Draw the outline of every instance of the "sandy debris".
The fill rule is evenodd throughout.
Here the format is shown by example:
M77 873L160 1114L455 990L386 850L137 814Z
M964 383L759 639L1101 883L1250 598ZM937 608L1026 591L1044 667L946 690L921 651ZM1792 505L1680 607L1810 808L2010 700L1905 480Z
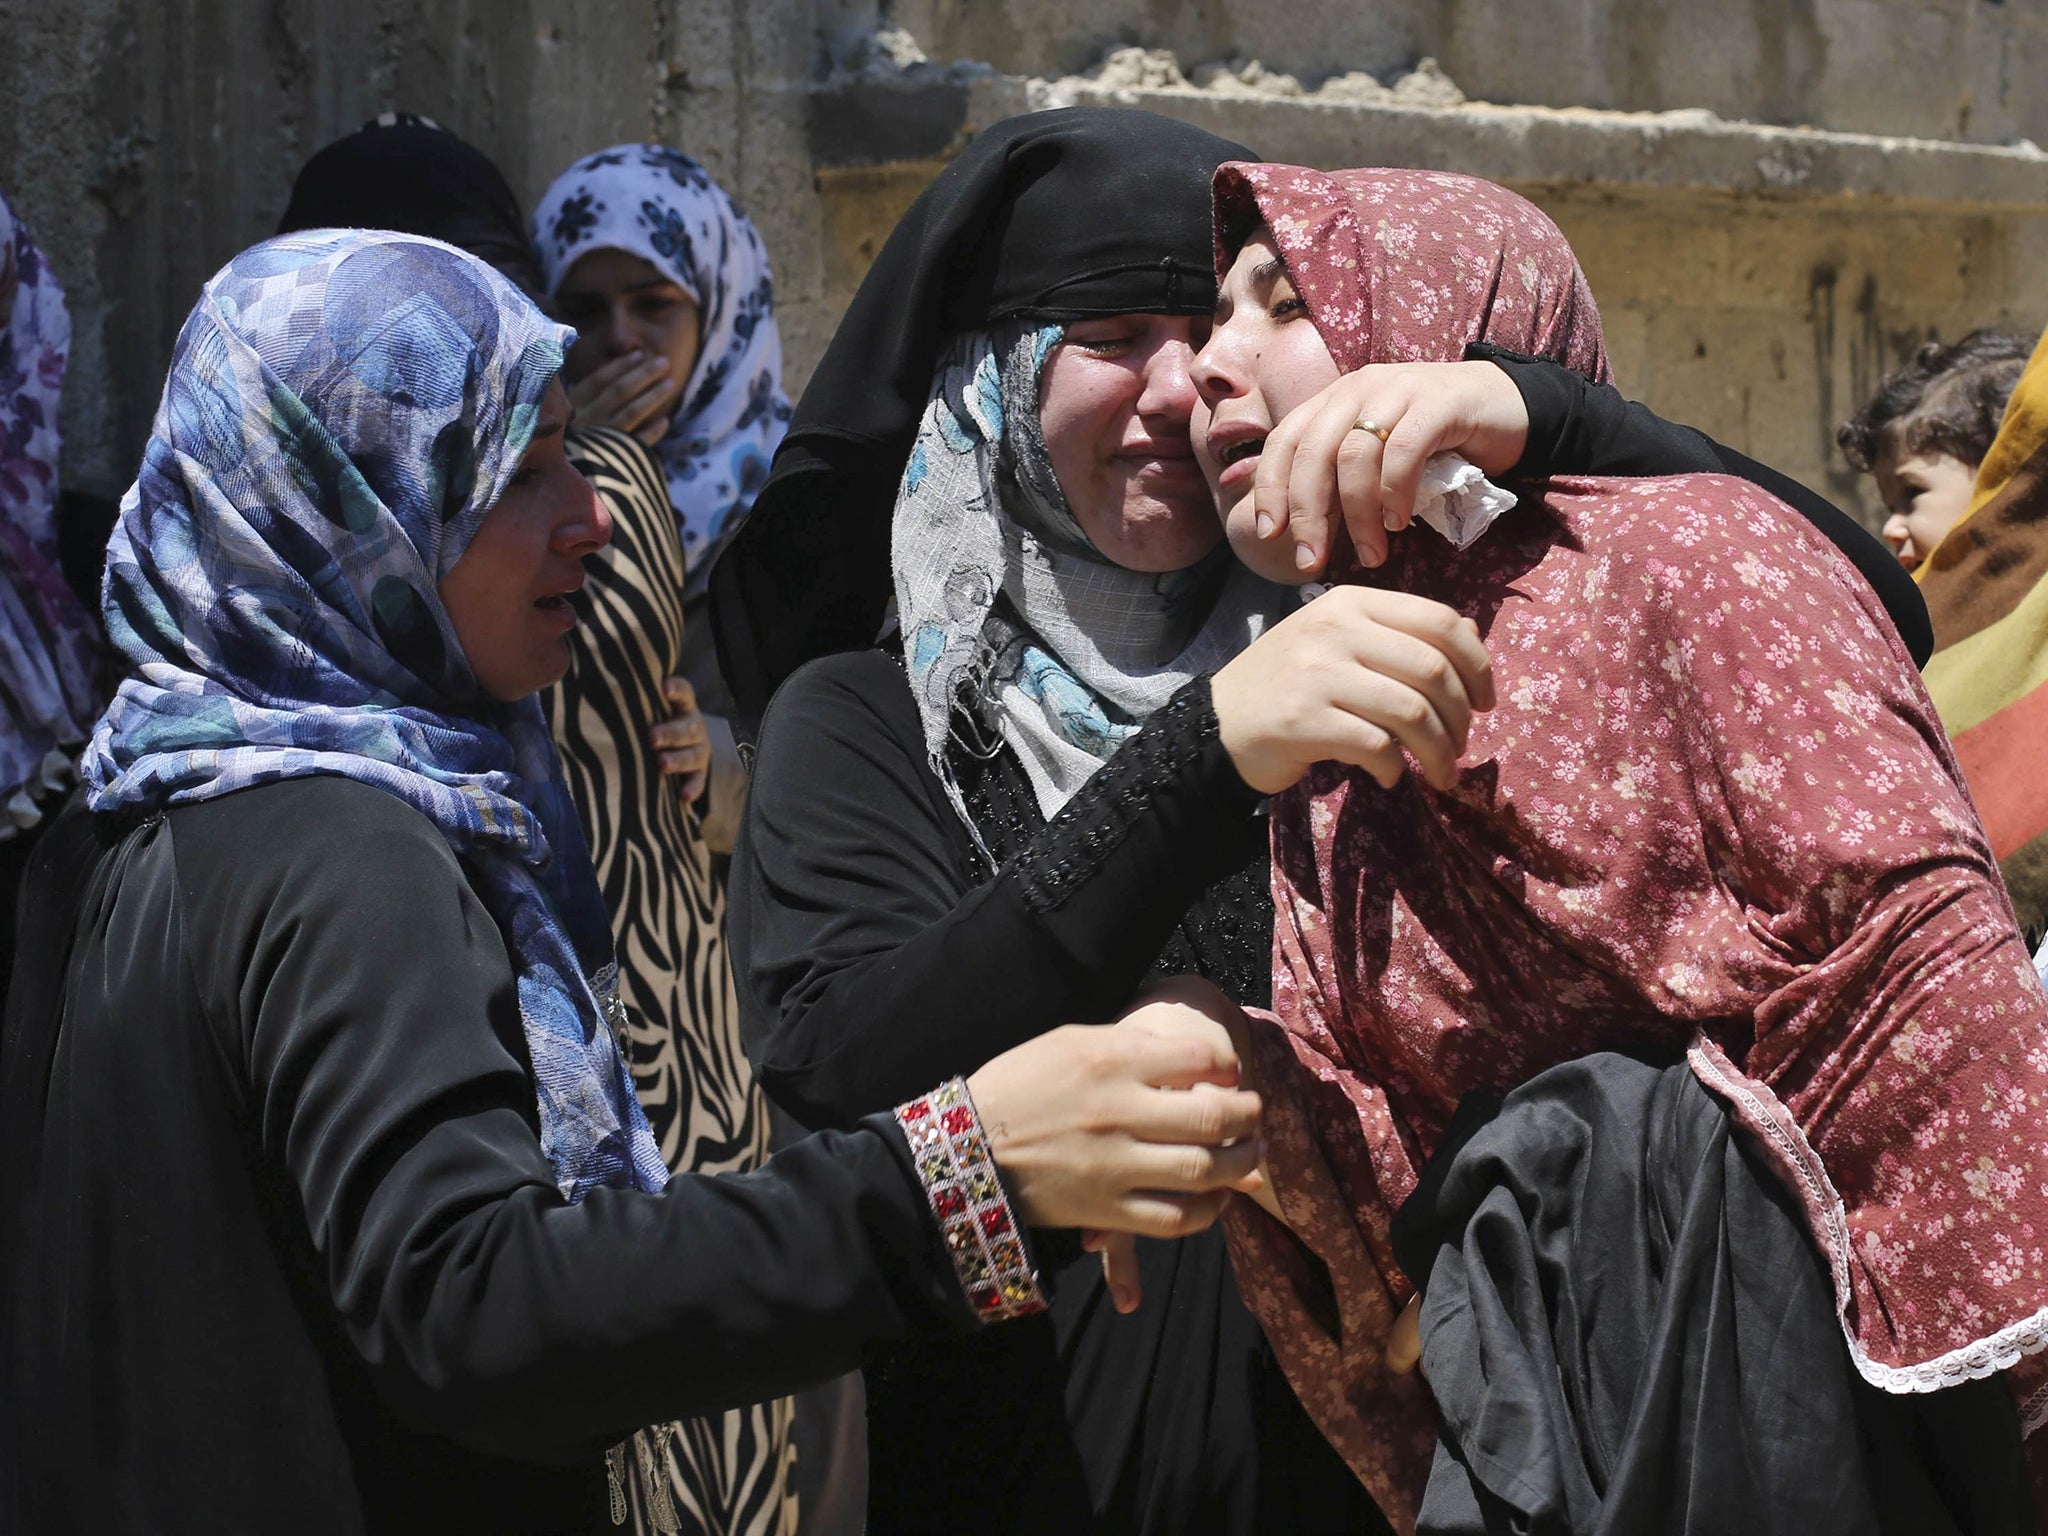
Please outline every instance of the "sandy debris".
M828 80L833 83L916 84L934 80L957 84L994 76L995 71L986 63L967 59L934 66L911 32L896 25L885 25L841 41L833 53Z
M1110 51L1084 78L1089 82L1116 89L1191 89L1173 51L1129 46Z
M1296 76L1267 68L1260 60L1240 58L1207 62L1185 70L1172 50L1126 46L1111 50L1086 74L1044 84L1052 99L1057 99L1063 88L1085 83L1103 88L1202 92L1219 95L1319 100L1411 107L1449 108L1466 104L1465 95L1434 58L1425 57L1412 69L1388 82L1360 70L1330 77L1311 89Z
M1197 66L1190 79L1195 88L1219 94L1299 98L1308 94L1298 77L1268 69L1258 60L1234 59Z
M1413 107L1450 108L1466 105L1466 95L1432 57L1423 57L1413 70L1401 75L1390 85L1367 73L1355 71L1332 77L1323 82L1315 94L1319 99L1350 102Z

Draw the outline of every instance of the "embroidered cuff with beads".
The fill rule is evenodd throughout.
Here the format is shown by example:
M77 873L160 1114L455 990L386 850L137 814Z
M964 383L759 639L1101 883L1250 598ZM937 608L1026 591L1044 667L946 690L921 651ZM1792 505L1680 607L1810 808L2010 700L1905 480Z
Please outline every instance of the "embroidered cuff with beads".
M893 1112L907 1139L919 1177L970 1307L984 1323L1043 1312L1046 1301L1029 1263L1021 1230L1008 1203L984 1132L963 1079L955 1078L932 1092L901 1105Z

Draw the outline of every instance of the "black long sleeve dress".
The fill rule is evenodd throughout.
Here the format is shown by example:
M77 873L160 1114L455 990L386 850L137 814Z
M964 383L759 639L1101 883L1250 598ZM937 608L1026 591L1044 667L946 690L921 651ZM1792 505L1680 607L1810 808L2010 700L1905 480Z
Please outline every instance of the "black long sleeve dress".
M993 863L981 855L926 762L919 719L898 658L876 651L829 656L800 670L778 692L766 718L731 887L733 947L747 1049L768 1096L809 1126L841 1126L1060 1023L1104 1021L1126 1008L1148 976L1201 973L1248 1007L1269 1002L1271 922L1266 831L1258 797L1241 783L1218 739L1205 678L1189 685L1134 736L1049 826L1040 815L1021 766L986 722L958 713L949 760ZM892 1531L1096 1529L1147 1533L1372 1530L1380 1518L1312 1431L1240 1302L1217 1236L1139 1245L1146 1304L1134 1318L1114 1314L1093 1258L1041 1240L1056 1294L1051 1316L980 1338L896 1349L869 1370L872 1527ZM1516 475L1742 473L1787 499L1857 560L1908 634L1925 609L1881 546L1823 498L1552 364L1500 355L1531 408L1530 448Z
M982 856L926 762L918 714L897 657L874 651L833 656L801 669L778 693L765 722L732 882L733 949L753 1064L767 1093L810 1126L850 1125L939 1062L977 1062L1063 1022L1103 1022L1125 1008L1148 975L1203 974L1246 1003L1268 1000L1271 921L1262 802L1239 779L1219 741L1206 679L1196 679L1164 706L1048 827L1012 753L962 746L953 765L994 867ZM1236 1290L1219 1233L1139 1245L1145 1305L1129 1318L1114 1313L1094 1256L1040 1233L1052 1312L972 1338L895 1349L869 1368L870 1529L900 1532L1089 1530L1194 1534L1378 1529L1370 1502L1300 1409Z
M381 790L335 777L258 787L123 827L75 809L51 829L31 871L0 1068L0 1498L0 1529L45 1533L187 1530L328 1532L609 1530L603 1452L637 1426L773 1397L853 1368L876 1343L975 1329L901 1135L886 1115L796 1145L751 1175L676 1178L660 1196L604 1189L566 1205L541 1148L512 970L501 936L432 823Z

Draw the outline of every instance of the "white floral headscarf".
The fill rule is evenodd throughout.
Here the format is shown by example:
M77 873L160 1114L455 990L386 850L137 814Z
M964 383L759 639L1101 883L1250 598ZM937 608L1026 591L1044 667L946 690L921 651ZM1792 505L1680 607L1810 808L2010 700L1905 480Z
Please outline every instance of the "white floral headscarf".
M1038 407L1041 373L1064 328L1014 320L989 331L962 334L942 361L901 482L892 525L892 569L908 674L922 720L928 759L961 817L979 839L947 757L955 712L964 701L985 703L1032 785L1040 810L1049 820L1149 717L1194 677L1220 668L1298 603L1295 591L1264 581L1220 548L1188 570L1152 574L1120 567L1095 547L1067 504L1044 442Z
M758 492L792 413L781 385L782 360L769 261L756 229L729 195L690 157L661 145L625 144L584 157L559 176L543 195L532 224L551 301L576 261L595 250L616 249L641 257L692 296L700 310L700 350L668 430L654 449L665 470L695 588L700 586L716 549Z

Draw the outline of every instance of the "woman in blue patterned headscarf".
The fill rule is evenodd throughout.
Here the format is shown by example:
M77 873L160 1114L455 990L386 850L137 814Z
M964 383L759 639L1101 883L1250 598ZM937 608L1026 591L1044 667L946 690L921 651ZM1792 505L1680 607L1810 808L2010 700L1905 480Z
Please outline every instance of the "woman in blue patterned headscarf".
M561 1532L624 1520L635 1471L657 1529L682 1528L645 1425L697 1419L844 1373L874 1346L1041 1309L1024 1224L1158 1228L1206 1222L1255 1163L1253 1098L1172 1091L1235 1078L1226 1035L1171 1007L1130 1028L1052 1034L842 1136L811 1138L746 1176L667 1175L622 1063L606 918L534 693L562 676L582 560L610 537L608 516L564 452L563 331L482 262L435 241L385 232L324 230L281 237L242 254L209 283L179 339L161 408L110 550L103 607L128 672L85 754L90 803L56 818L35 849L0 1061L0 1529ZM977 1109L1015 1136L1029 1175L1014 1211ZM1196 1129L1221 1104L1225 1147Z
M574 1200L599 1183L660 1189L668 1177L621 1065L605 1015L617 1005L608 924L534 690L543 677L500 701L471 665L441 589L520 469L570 337L482 264L420 239L318 233L278 239L244 254L213 281L180 337L156 429L110 545L105 605L112 641L134 667L96 730L84 764L94 811L155 811L305 774L336 774L382 788L426 815L473 869L519 970L519 1005L541 1100L542 1134L564 1195ZM560 647L568 592L582 583L575 555L559 560L553 602L528 614ZM603 517L585 488L585 517Z

